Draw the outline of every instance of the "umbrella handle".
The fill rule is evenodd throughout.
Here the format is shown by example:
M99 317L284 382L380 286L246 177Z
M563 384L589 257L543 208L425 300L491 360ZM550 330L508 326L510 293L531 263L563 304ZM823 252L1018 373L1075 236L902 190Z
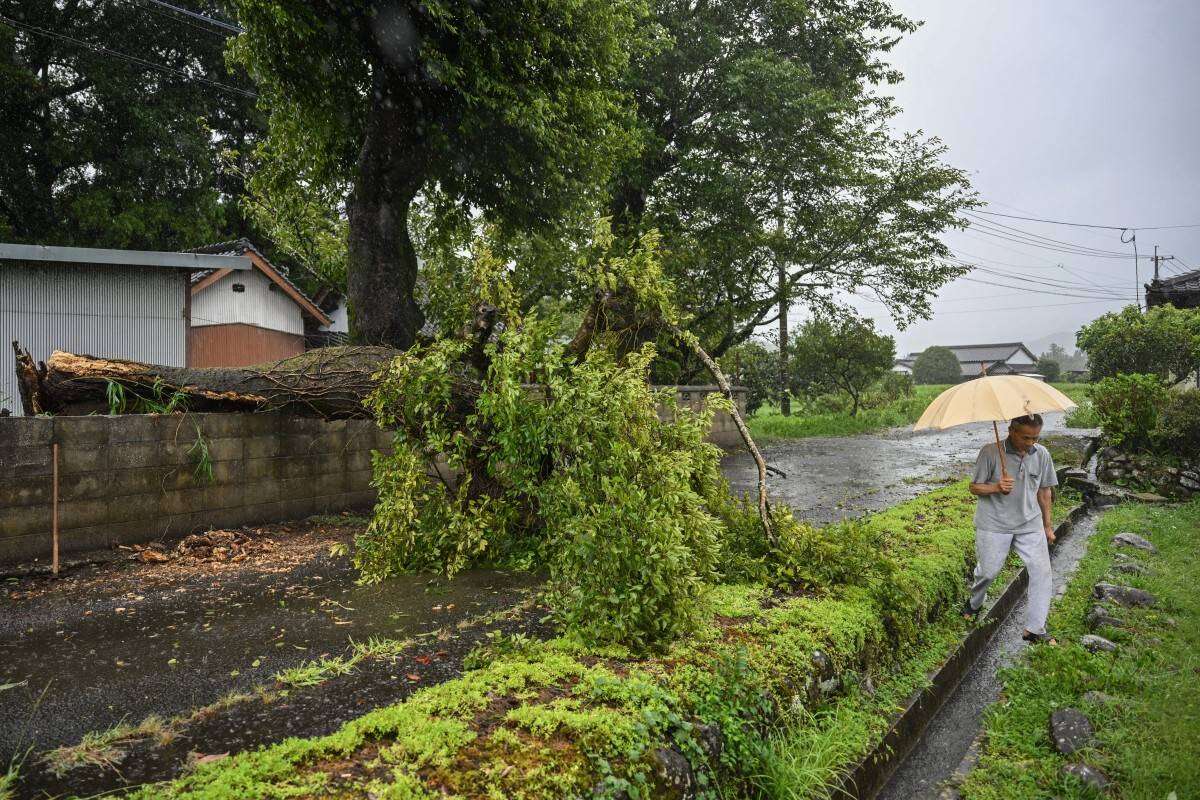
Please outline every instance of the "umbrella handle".
M999 438L997 422L993 421L993 425L996 442L1000 459L1002 474L1002 478L1006 478L1008 475L1006 467L1006 462L1004 450Z

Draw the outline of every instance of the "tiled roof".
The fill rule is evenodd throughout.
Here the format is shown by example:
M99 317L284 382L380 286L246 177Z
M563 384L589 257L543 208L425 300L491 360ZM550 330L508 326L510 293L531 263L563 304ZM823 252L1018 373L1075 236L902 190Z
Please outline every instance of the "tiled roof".
M1149 291L1200 291L1200 270L1195 270L1165 279L1151 282L1147 287Z
M1024 347L1023 342L1013 342L1009 343L981 344L947 346L961 363L974 363L1003 361L1013 356L1016 352ZM915 358L921 353L912 353L909 358Z

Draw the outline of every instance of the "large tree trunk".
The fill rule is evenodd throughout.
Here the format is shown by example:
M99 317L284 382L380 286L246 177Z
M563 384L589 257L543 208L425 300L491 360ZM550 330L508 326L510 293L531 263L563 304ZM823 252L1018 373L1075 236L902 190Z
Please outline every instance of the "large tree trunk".
M399 140L397 132L403 129L393 117L398 111L376 108L372 112L358 161L355 187L348 204L348 302L353 340L359 344L387 346L403 349L411 347L424 323L424 317L415 297L418 273L417 255L409 233L408 215L413 201L425 180L416 165L419 158Z
M369 417L362 401L375 386L374 374L392 360L400 351L382 347L341 347L320 349L276 362L252 367L199 369L164 366L55 351L48 361L39 365L14 342L22 403L26 414L70 414L107 413L110 409L110 386L119 385L128 410L144 410L168 404L178 392L184 407L192 411L256 411L279 410L299 416L334 418Z

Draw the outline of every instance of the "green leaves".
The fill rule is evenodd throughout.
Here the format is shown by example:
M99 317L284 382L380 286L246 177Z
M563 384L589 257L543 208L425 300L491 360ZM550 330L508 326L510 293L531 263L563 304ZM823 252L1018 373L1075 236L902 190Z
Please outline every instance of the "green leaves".
M1170 383L1177 383L1194 374L1200 361L1200 311L1193 309L1178 309L1170 304L1149 309L1143 313L1137 306L1128 306L1120 312L1108 312L1079 330L1076 343L1088 355L1088 367L1094 379L1111 377L1123 373L1137 373L1154 374Z

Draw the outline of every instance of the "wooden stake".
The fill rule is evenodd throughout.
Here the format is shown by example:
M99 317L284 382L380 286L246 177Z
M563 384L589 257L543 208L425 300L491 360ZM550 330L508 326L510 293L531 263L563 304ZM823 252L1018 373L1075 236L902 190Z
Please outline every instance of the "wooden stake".
M58 507L59 489L59 476L58 472L59 458L59 443L52 443L52 459L53 463L52 474L52 574L58 575L59 571L59 511Z

